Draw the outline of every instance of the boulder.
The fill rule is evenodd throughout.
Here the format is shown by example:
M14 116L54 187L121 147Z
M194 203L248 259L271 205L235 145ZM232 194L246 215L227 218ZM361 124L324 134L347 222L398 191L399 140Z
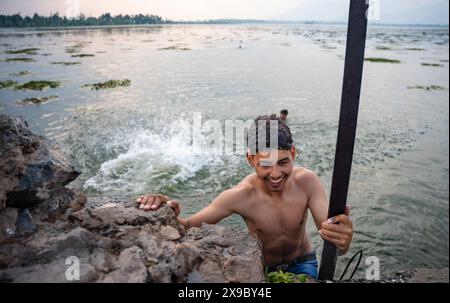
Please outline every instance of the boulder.
M0 115L0 217L6 216L3 211L6 208L31 209L32 213L37 214L45 219L54 212L64 209L68 203L78 195L73 191L64 187L80 174L70 163L53 143L42 136L33 134L24 120L18 117L11 117L4 115ZM0 242L8 236L8 225L0 218Z

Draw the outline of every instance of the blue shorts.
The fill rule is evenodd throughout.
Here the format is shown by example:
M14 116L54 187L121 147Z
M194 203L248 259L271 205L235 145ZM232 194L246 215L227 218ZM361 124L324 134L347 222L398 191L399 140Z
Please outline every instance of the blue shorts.
M266 266L267 272L271 272L276 271L280 269L284 272L289 272L295 274L305 274L313 279L317 279L318 273L317 274L318 264L315 251L295 259L288 264L282 264L275 266Z

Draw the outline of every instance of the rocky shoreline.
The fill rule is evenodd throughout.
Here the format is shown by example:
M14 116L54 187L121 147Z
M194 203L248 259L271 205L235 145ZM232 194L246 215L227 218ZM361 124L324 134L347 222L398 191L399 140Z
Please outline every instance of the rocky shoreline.
M261 249L257 240L245 233L221 226L204 224L201 228L192 228L187 231L178 223L172 210L165 205L155 212L147 212L137 209L135 202L126 200L102 201L100 207L87 207L86 197L78 191L64 187L80 174L69 162L52 142L29 131L26 123L22 118L0 115L0 282L241 282L264 283ZM421 269L383 278L380 282L393 283L416 282L448 282L448 269L438 270ZM72 280L68 269L73 259L79 262L79 279Z

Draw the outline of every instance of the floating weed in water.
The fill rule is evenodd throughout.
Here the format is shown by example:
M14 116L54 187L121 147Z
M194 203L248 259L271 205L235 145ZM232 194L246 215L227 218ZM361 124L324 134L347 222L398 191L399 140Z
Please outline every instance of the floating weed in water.
M440 60L439 61L439 62L446 63L450 62L449 61L448 59L442 59Z
M73 57L81 57L79 58L86 57L93 57L96 55L92 54L83 53L81 54L75 54L70 56Z
M7 80L5 81L0 81L0 89L15 87L17 84L17 82L12 80Z
M278 270L278 271L267 273L266 271L265 275L266 281L270 283L305 283L308 279L307 275L303 274L299 274L297 275L292 273L286 272L281 271L283 270Z
M50 95L52 96L38 97L26 98L21 101L22 103L33 104L44 104L49 102L58 98L58 96L54 95Z
M379 58L365 58L365 61L377 63L390 63L395 64L402 63L400 62L402 61L393 59Z
M129 79L125 79L123 80L109 80L105 82L101 83L88 84L81 86L84 88L89 88L97 90L99 89L103 89L128 86L132 83L131 82Z
M4 61L9 62L36 62L35 60L31 58L21 57L19 58L8 58Z
M77 53L81 52L81 50L85 45L91 43L89 42L78 42L71 46L67 46L65 49L65 52L68 53Z
M442 90L446 89L444 87L436 85L424 86L418 85L414 85L416 86L410 86L406 88L411 89L419 89L429 91Z
M74 54L72 53L77 53L81 52L81 50L74 48L66 48L65 51L67 53Z
M333 50L338 48L334 46L328 46L330 45L323 44L322 46L321 44L321 48L329 50Z
M61 65L68 66L72 65L81 64L81 62L74 61L70 62L63 61L60 61L56 62L50 62L50 64L57 65Z
M424 51L427 49L419 48L406 48L403 50L410 51Z
M375 49L380 50L392 50L392 48L391 47L383 46L376 46Z
M10 73L9 76L17 77L18 76L23 76L31 74L29 71L20 71L16 73Z
M184 51L191 50L191 48L185 47L174 46L170 46L168 47L160 48L157 50L179 50Z
M47 88L55 88L59 87L61 82L59 81L51 81L41 80L39 81L30 81L21 85L17 85L16 88L18 90L43 90Z
M444 65L435 63L421 63L422 66L433 67L444 67Z
M34 55L38 54L35 52L40 49L38 48L25 48L27 49L12 50L8 50L4 52L7 54L21 54Z

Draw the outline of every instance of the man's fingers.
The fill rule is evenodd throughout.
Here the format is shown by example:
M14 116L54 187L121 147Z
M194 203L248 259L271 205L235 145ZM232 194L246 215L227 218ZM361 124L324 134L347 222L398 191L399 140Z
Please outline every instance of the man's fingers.
M162 202L166 202L170 200L170 198L164 195L160 194L157 195L160 197L160 198Z
M337 240L342 238L342 235L336 232L327 230L325 229L321 229L320 231L322 235L326 235L328 237L332 239L336 239Z
M339 233L331 231L325 229L321 229L319 232L321 236L326 236L328 241L329 240L333 240L336 246L338 246L341 248L348 246L348 244L351 240L351 236L347 233Z
M158 196L156 196L151 206L151 209L156 209L160 206L161 202L162 202L160 197Z
M330 224L326 222L325 221L322 225L322 229L323 229L335 232L342 233L350 232L352 227L344 224Z
M351 215L350 214L351 206L349 205L345 207L344 214L347 216Z
M153 195L147 195L142 199L140 208L146 210L150 210L153 203L155 199L155 196Z
M147 211L148 210L155 210L159 208L161 204L170 200L170 198L164 195L160 194L145 194L147 195L142 195L137 198L136 201L139 205L139 208Z
M171 200L167 201L167 203L170 207L174 208L178 207L178 202L174 200Z
M335 245L338 249L342 249L344 247L344 243L345 241L343 240L331 237L324 233L324 231L320 230L319 229L319 233L323 239Z
M178 216L180 212L180 206L178 202L174 200L170 200L166 202L168 203L167 204L174 210L176 216Z
M337 216L329 218L325 223L332 224L342 223L349 226L352 226L352 222L351 221L347 215L342 214Z

